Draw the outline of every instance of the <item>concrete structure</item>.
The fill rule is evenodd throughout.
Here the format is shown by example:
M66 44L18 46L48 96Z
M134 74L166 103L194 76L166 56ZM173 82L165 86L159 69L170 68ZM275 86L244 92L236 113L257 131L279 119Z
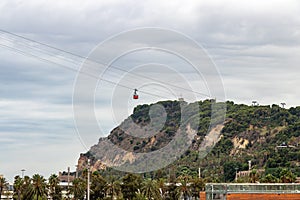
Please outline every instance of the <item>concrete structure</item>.
M59 172L58 177L58 178L60 181L61 182L71 182L75 179L76 173L77 172L67 172L63 171L65 172Z
M4 199L11 200L13 199L13 187L12 185L8 185L8 187L6 188L4 188L2 195L0 195L1 198L0 199ZM0 177L4 178L3 177L3 175L0 175Z
M14 199L13 198L13 191L11 190L6 190L6 192L5 190L1 196L1 199L10 200Z
M233 183L235 184L219 183L207 183L206 186L205 199L208 200L255 200L259 199L264 200L300 200L300 184L293 183L289 184L267 184L269 183L261 184L255 184L247 183L239 184ZM201 200L203 199L203 195L200 195Z
M248 170L246 171L238 171L236 175L237 178L241 177L245 177L248 176L249 177L251 173L252 172ZM255 171L259 174L263 174L265 171L265 169L258 169Z
M70 172L69 167L67 172L63 171L64 172L59 172L58 177L58 178L60 182L59 184L62 188L62 194L63 198L72 198L72 196L68 194L69 188L73 186L72 183L73 181L76 177L76 172Z

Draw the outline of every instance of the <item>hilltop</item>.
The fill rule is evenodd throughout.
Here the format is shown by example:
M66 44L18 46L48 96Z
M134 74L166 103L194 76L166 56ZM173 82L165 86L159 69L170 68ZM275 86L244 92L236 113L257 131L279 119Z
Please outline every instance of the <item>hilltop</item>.
M166 177L185 175L197 176L198 168L201 167L201 176L208 180L217 182L226 181L232 181L235 177L235 171L250 171L248 163L251 159L251 170L261 176L270 175L274 178L279 177L283 170L287 170L295 176L300 176L300 107L294 107L286 109L276 105L250 106L229 101L225 103L217 103L213 100L205 100L189 104L185 102L175 101L164 101L149 105L140 105L135 108L132 115L127 118L117 127L112 130L108 137L99 139L99 143L95 145L86 153L81 155L78 162L80 171L84 169L87 158L91 158L93 170L106 170L107 166L112 164L120 166L135 162L142 167L151 169L151 163L140 162L139 153L155 152L171 143L178 134L186 138L190 138L189 146L177 157L176 162L147 175ZM116 151L116 149L106 148L108 143L112 143L117 147L127 151ZM227 111L225 116L218 116L218 110L225 107ZM154 121L165 114L166 122L161 126L159 121ZM184 146L184 142L175 144ZM156 135L146 135L152 132Z

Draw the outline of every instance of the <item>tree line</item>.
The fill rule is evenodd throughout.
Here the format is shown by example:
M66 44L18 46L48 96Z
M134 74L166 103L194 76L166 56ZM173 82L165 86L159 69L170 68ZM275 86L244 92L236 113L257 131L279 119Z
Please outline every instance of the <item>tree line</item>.
M160 200L191 199L198 199L200 191L205 191L205 182L210 182L212 181L204 178L193 177L188 175L182 175L176 178L171 175L168 179L164 178L155 179L141 176L143 175L128 173L121 177L113 176L108 176L104 177L99 171L91 172L90 187L90 199L93 200L147 200L151 199ZM79 177L70 182L69 186L66 185L62 186L58 176L53 174L46 180L42 175L36 174L31 177L27 176L23 178L19 176L15 176L13 186L13 200L44 200L48 199L55 200L82 200L86 199L87 191L87 171L84 171ZM282 168L275 176L271 174L261 175L255 169L251 171L250 175L245 177L240 177L235 181L239 183L245 183L249 182L254 183L258 182L267 183L290 183L295 181L295 176L288 169ZM8 184L4 177L0 177L0 190L1 194L5 194ZM235 166L237 163L228 163L227 169L230 170L230 166ZM234 179L233 176L228 178ZM234 174L233 170L231 174ZM212 182L218 182L216 180Z
M143 179L142 175L129 173L121 177L112 176L104 177L97 170L91 174L90 185L90 199L93 200L144 200L152 199L161 200L187 199L191 197L196 200L199 196L199 192L204 190L205 184L204 179L200 178L195 178L188 176L181 176L173 180L144 178ZM48 199L55 200L83 200L87 198L87 173L85 170L80 177L76 178L67 186L62 186L58 176L54 174L47 179L45 179L42 175L36 174L31 177L27 176L23 178L19 176L15 176L13 186L13 199L18 200L44 200ZM1 178L0 183L1 195L7 189L8 184L5 178Z

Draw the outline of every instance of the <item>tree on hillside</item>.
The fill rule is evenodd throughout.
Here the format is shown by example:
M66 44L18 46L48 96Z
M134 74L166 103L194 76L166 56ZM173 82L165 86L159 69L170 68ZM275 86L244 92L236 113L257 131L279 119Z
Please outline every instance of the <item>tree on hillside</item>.
M229 162L225 162L224 165L223 169L224 171L224 176L225 182L230 182L234 180L236 175L236 169L241 169L241 167L242 167L240 163L235 161L227 161Z

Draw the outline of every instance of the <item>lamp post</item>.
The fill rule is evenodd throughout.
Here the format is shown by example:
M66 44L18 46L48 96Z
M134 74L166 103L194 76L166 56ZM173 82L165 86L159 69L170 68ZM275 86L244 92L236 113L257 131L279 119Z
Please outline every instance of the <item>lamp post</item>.
M69 187L70 177L69 179L70 175L70 167L68 167L67 170L67 179L68 189Z
M248 168L250 174L251 168L251 160L249 160L248 162L248 166L249 170Z
M22 180L24 177L24 172L27 170L23 169L21 171L22 176Z
M67 174L67 190L70 191L69 188L70 190L70 185L69 187L70 183L70 177L69 179L70 175L70 167L68 167L67 170L68 171ZM69 199L69 195L68 193L68 197Z
M76 173L75 178L78 178L78 165L75 165L76 169Z
M235 180L237 183L237 174L238 168L237 167L235 168L236 172Z
M87 200L90 200L90 159L88 159L88 166L87 170L88 174L87 175Z

